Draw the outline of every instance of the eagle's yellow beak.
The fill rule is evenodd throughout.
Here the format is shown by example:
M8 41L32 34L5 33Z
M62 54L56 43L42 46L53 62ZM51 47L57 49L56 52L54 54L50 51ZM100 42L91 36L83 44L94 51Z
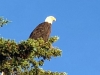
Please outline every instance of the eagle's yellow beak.
M54 18L54 21L56 21L56 18Z
M56 21L56 18L54 17L51 18L53 19L51 20Z

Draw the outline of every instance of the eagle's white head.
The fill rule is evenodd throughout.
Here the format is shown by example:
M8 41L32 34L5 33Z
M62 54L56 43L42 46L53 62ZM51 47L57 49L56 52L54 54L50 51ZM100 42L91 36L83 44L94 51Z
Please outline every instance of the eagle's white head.
M45 22L51 23L52 25L53 21L56 21L56 18L53 16L48 16L45 20Z

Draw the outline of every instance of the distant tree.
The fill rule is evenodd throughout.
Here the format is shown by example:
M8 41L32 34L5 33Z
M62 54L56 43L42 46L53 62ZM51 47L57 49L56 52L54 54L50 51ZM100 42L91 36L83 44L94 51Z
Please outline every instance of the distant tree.
M46 71L39 67L43 66L45 60L49 60L53 57L61 56L61 52L63 52L58 48L53 47L52 44L58 40L58 37L56 36L52 37L50 37L48 41L49 42L43 42L45 41L41 38L37 39L38 40L28 39L24 41L19 42L21 43L17 43L13 40L8 39L0 38L0 73L1 71L3 75L66 75L66 73L64 72L56 72ZM6 19L6 20L2 17L0 17L0 27L2 27L6 24L10 22L10 21Z

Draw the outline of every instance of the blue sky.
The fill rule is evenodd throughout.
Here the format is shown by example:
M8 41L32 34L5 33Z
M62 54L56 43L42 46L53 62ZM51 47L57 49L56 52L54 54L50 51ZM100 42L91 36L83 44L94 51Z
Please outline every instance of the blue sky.
M52 31L51 36L53 36L57 35L61 38L53 45L60 48L63 52L61 57L56 58L52 58L52 60L50 61L46 61L43 67L46 71L47 70L62 72L67 72L68 74L69 75L100 75L100 0L0 0L0 16L3 16L14 22L10 23L2 28L0 28L0 37L3 37L7 39L9 38L11 39L15 39L17 43L18 42L22 40L26 40L29 36L31 32L39 23L43 22L46 17L50 15L52 15L56 17L57 21L53 23L52 27Z

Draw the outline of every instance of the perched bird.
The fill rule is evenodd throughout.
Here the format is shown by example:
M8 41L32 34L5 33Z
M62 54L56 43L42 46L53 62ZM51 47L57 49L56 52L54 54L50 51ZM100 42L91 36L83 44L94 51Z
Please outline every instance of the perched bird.
M54 20L55 22L56 20L56 18L52 16L48 16L45 20L45 21L39 24L31 33L29 37L29 38L37 40L37 39L42 37L45 42L48 41L49 35L50 37L51 30L51 26Z

